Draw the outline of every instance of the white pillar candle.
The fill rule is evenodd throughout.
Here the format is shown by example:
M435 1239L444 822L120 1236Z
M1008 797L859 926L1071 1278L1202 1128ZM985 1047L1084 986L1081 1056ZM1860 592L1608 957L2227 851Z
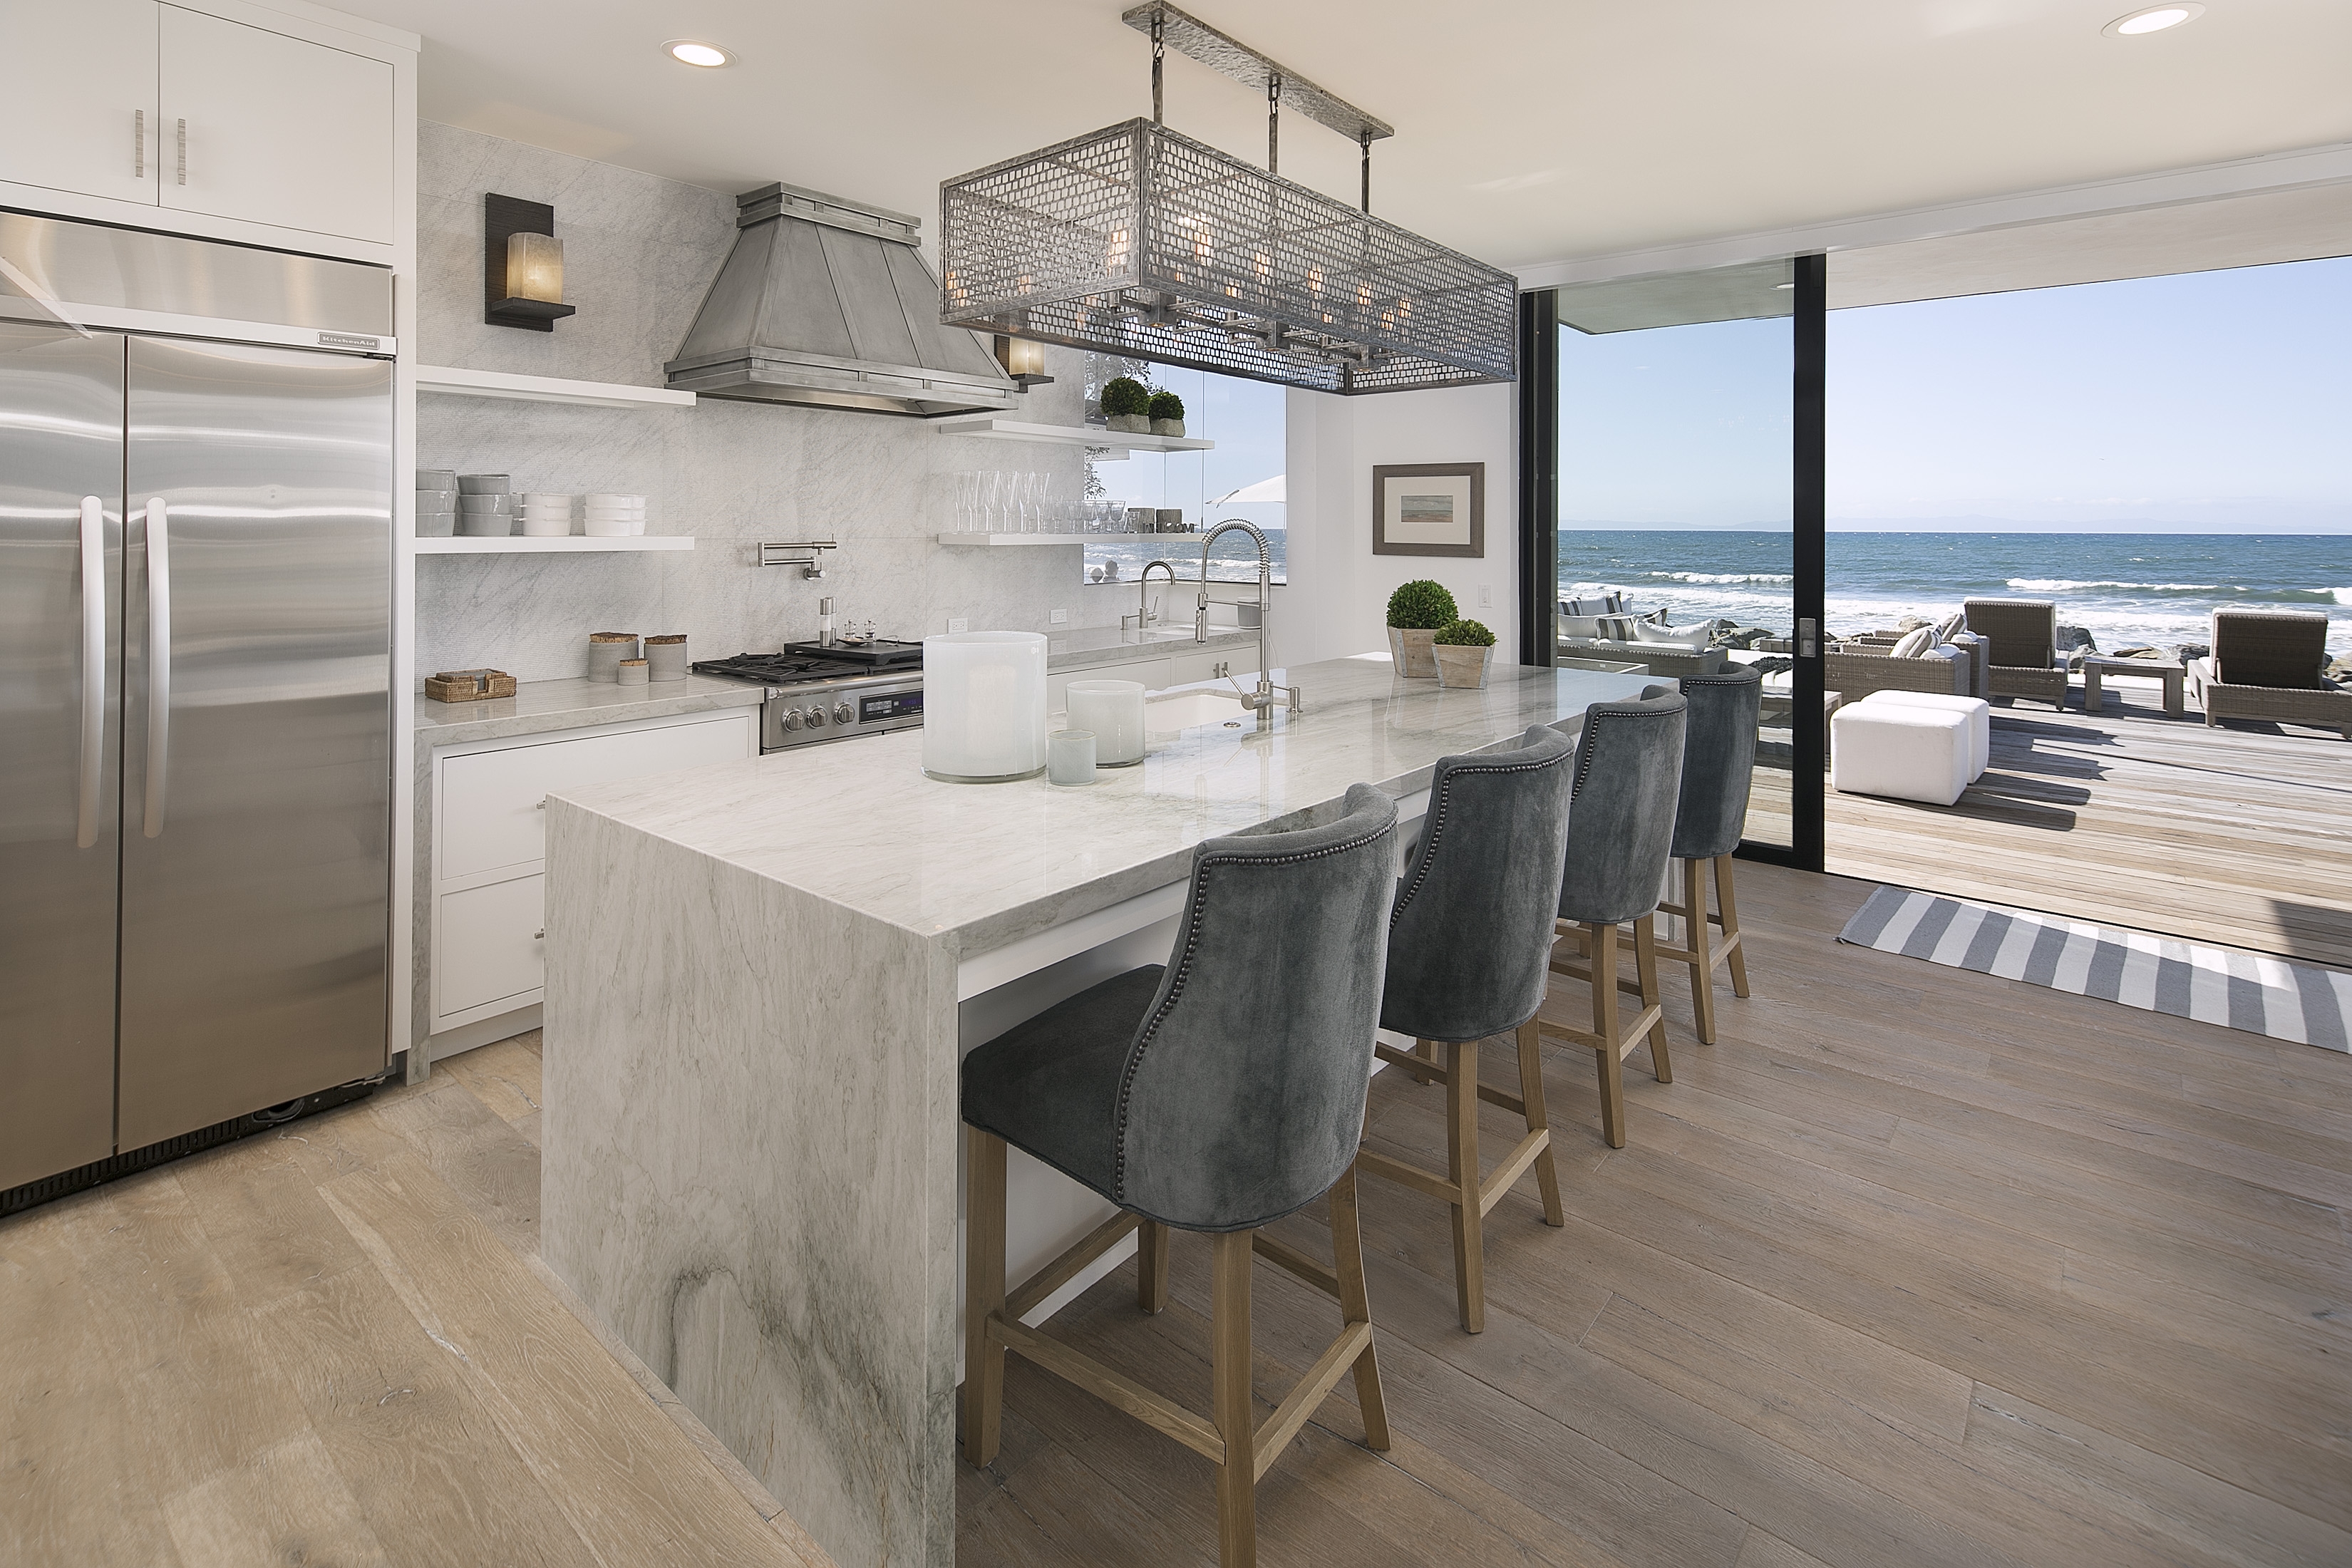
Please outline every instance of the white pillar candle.
M1097 737L1097 764L1102 767L1130 766L1143 760L1145 744L1144 714L1145 686L1139 682L1112 679L1073 680L1066 689L1067 719L1070 729L1091 731Z
M1047 760L1046 672L1048 640L1044 635L1014 632L977 632L935 636L925 638L922 766L929 776L952 782L994 782L1032 777L1045 767Z

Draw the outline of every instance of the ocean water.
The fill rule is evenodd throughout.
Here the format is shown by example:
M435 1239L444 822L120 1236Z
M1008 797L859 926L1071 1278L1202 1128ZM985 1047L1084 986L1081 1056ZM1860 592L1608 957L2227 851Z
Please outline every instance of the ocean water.
M2086 628L2101 648L2206 642L2210 612L2221 607L2317 610L2330 615L2329 650L2352 650L2352 535L2291 536L2014 532L2011 533L1830 533L1827 537L1826 629L1839 635L1892 626L1906 614L1941 619L1971 596L2053 599L2061 624ZM1786 533L1742 531L1628 531L1562 529L1559 583L1563 597L1618 589L1639 613L1664 606L1676 625L1719 616L1785 634L1791 626L1791 538Z

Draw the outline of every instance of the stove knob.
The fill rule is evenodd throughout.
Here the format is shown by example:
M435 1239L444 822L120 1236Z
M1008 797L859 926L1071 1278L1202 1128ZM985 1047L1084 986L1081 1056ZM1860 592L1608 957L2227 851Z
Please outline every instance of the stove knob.
M833 713L833 718L837 724L846 725L855 722L856 717L856 710L852 703L845 699L836 704Z
M821 705L813 704L806 711L806 724L813 729L823 727L826 721L826 712Z
M800 710L794 709L783 712L780 721L782 728L788 732L799 730L803 724L803 715Z

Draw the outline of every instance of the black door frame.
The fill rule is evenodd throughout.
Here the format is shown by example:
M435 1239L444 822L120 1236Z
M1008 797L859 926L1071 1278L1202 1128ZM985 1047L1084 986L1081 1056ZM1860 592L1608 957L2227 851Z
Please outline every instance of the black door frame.
M1791 842L1788 847L1742 840L1740 857L1819 872L1825 853L1825 762L1824 668L1821 637L1825 599L1825 479L1826 258L1816 254L1793 257L1792 494L1793 615ZM1519 300L1517 416L1521 663L1546 666L1556 663L1555 618L1558 590L1559 360L1556 290L1523 291Z

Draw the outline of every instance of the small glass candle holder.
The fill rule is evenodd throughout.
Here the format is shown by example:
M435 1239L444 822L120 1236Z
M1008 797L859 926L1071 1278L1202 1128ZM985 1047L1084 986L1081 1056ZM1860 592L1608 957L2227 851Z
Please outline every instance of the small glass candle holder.
M1096 779L1096 734L1091 731L1064 730L1055 731L1050 735L1048 755L1048 775L1052 784L1066 786L1091 784Z

